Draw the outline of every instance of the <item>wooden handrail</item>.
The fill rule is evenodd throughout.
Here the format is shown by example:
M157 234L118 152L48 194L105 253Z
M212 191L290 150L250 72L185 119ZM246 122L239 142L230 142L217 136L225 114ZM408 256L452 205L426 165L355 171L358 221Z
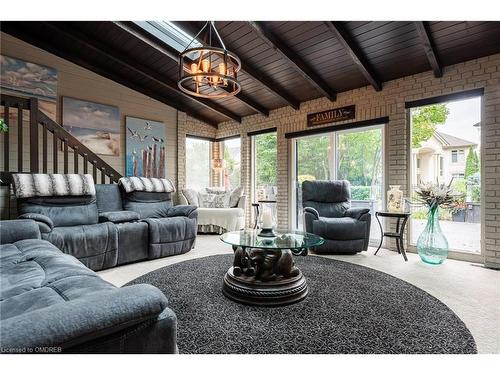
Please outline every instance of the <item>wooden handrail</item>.
M109 178L110 182L117 182L123 176L60 125L38 109L38 98L27 98L0 94L0 104L3 106L7 124L12 128L15 124L9 121L9 109L16 109L18 118L17 124L18 128L18 154L17 171L10 171L9 154L9 142L15 141L9 138L9 133L3 133L4 147L4 170L0 172L0 177L4 184L10 183L12 173L21 172L38 173L40 168L39 161L39 133L39 127L42 127L41 131L42 145L41 149L42 155L42 171L46 174L48 158L47 132L51 132L53 136L52 148L53 156L53 173L58 173L58 157L59 151L63 152L64 173L68 173L70 161L72 162L74 174L79 172L79 157L83 158L83 172L87 174L88 168L87 162L91 164L92 173L97 184L97 171L100 171L101 183L105 183L105 176ZM22 144L23 110L30 110L29 122L30 150L29 170L25 171L23 167L22 152ZM70 160L68 153L71 148L75 156ZM57 146L62 145L62 150Z
M101 171L105 171L105 173L111 181L116 182L122 177L120 173L113 168L107 163L83 144L79 140L50 118L43 112L39 111L39 123L47 128L47 130L53 133L58 139L82 157L86 157L88 161ZM68 161L67 156L64 160ZM65 145L64 149L67 150Z

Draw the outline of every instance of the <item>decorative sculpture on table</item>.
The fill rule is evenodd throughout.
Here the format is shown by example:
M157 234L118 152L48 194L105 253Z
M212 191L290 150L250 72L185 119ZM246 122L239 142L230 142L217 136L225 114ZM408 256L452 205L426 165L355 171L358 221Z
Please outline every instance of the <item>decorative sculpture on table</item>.
M300 271L295 265L292 254L290 250L270 251L263 248L244 249L239 247L235 251L235 255L233 265L233 272L235 276L243 276L254 277L259 280L266 281L274 280L281 276L286 278L298 276Z
M400 185L390 185L390 190L388 190L387 195L387 209L389 212L398 213L402 213L404 209L403 198L403 193L400 189Z

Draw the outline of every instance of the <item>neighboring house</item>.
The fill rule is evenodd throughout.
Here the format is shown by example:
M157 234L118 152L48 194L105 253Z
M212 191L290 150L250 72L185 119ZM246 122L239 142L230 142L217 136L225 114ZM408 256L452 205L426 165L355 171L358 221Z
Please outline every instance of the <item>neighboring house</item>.
M473 142L440 132L436 131L430 139L422 143L421 147L412 149L412 165L413 181L418 183L423 182L434 182L438 179L442 182L448 183L452 177L456 179L464 177L467 156L470 149L475 150L478 145Z

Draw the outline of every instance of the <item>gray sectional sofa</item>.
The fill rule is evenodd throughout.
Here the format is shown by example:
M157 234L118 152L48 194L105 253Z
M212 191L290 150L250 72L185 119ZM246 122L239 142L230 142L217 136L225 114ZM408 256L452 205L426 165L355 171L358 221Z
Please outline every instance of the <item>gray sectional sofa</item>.
M177 353L176 336L177 323L175 313L167 307L167 300L161 291L150 285L144 284L118 288L101 279L97 274L86 267L74 257L63 253L48 241L42 239L38 224L32 220L0 221L0 348L2 353ZM89 224L93 233L105 232L107 240L114 237L116 247L116 234L120 229L111 230L111 224L106 224L107 229L100 229L99 223ZM101 249L117 249L97 242L91 242L97 245L102 245ZM117 255L109 251L101 259ZM93 240L90 233L85 239ZM77 209L78 213L83 216L82 209ZM76 233L86 233L86 229ZM61 214L52 216L58 219Z
M42 237L67 254L73 255L89 268L96 271L136 261L156 258L185 253L193 248L197 232L197 208L193 206L173 206L170 192L125 191L122 186L115 184L95 185L95 195L39 196L33 196L17 199L20 219L32 219L38 223Z

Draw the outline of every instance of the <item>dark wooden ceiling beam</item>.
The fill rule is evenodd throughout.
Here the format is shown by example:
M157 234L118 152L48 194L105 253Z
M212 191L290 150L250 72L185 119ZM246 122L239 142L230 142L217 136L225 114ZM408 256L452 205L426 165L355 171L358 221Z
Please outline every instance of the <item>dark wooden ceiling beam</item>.
M325 23L334 34L338 40L346 50L368 82L374 87L376 91L382 91L382 84L375 73L371 65L368 61L365 55L349 33L342 24L341 22L327 21Z
M143 42L172 59L178 64L179 62L179 52L153 35L142 29L132 22L114 22L114 24ZM269 116L269 110L248 96L240 92L235 97L253 110L266 116Z
M436 78L442 77L443 73L443 69L438 56L437 52L436 47L432 38L430 30L426 22L420 21L413 22L414 23L423 45L426 54L432 69Z
M265 23L256 21L249 21L249 23L259 35L266 43L270 47L276 51L281 56L288 61L291 66L309 82L319 91L325 96L333 102L336 98L336 93L323 79L288 46L278 37L266 27Z
M155 91L134 82L125 77L110 70L105 69L98 65L94 64L86 58L83 58L81 52L77 46L73 46L73 52L61 48L57 43L49 42L41 36L37 30L30 30L29 26L25 22L2 22L2 31L46 51L85 68L95 73L161 102L171 107L176 108L194 118L216 128L219 126L212 119L194 112L182 103L162 95Z
M238 115L210 100L201 98L195 98L181 91L178 87L176 82L169 77L159 73L152 69L138 62L132 57L121 52L95 39L91 39L85 34L80 31L57 22L47 24L48 26L58 30L58 33L67 37L72 38L97 54L102 55L111 60L119 66L123 66L131 70L135 73L155 82L163 87L199 104L227 118L241 123L241 116Z
M242 60L242 67L241 71L262 85L267 89L277 96L287 104L296 110L300 110L300 102L288 93L269 77L257 68L246 61ZM197 25L193 22L174 22L182 28L188 28L187 32L191 34L195 35L200 31L201 26ZM231 51L232 51L231 45L226 44L226 48Z

